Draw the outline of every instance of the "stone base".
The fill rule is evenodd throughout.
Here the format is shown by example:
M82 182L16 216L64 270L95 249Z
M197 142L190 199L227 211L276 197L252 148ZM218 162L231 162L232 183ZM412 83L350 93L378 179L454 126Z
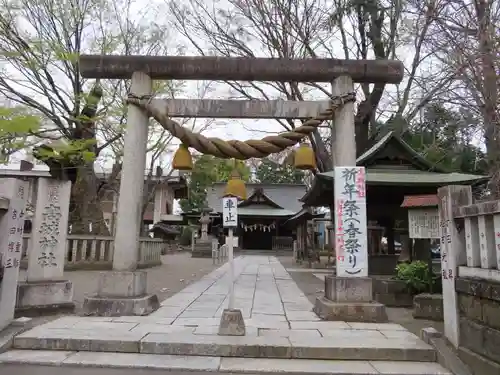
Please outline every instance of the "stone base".
M337 302L369 302L373 301L372 288L373 279L369 277L345 277L329 276L331 275L325 277L325 297L329 300Z
M212 258L212 246L211 242L199 242L197 243L196 243L194 248L192 252L192 257L195 258Z
M123 271L115 271L111 272L102 272L99 277L98 288L94 296L86 296L84 300L83 309L83 314L89 316L138 316L147 315L157 310L160 306L157 295L151 295L147 294L147 273L144 271L135 271L131 272Z
M436 321L443 321L443 296L440 294L419 294L414 297L413 317L417 319L424 319Z
M147 295L140 297L119 298L101 297L85 297L83 305L83 315L88 316L102 316L106 317L121 316L142 316L147 315L155 311L160 307L160 303L158 299L157 295Z
M100 360L105 359L109 363L111 357L129 367L133 366L128 357L116 353L133 353L132 358L140 358L141 362L149 366L169 360L169 356L159 358L159 355L178 356L189 356L190 360L196 361L196 356L211 357L218 367L222 365L219 357L239 357L240 362L253 358L280 358L288 362L293 359L312 360L329 360L329 365L315 371L297 371L292 365L274 373L287 374L354 374L358 375L379 374L374 368L368 365L365 371L357 371L358 367L350 368L345 361L436 361L436 350L397 324L377 324L377 327L356 327L354 323L336 322L303 321L305 329L275 331L267 329L259 329L257 333L240 336L221 336L215 333L203 334L203 329L210 326L197 326L198 334L193 331L193 326L173 326L151 323L151 320L137 325L133 323L96 321L85 317L62 317L14 337L13 348L42 351L55 350L66 364L71 364L67 360L69 354L76 354L75 362L91 365ZM273 364L261 361L261 369L257 371L237 371L229 366L214 369L215 373L238 374L259 374ZM396 366L392 365L392 374L429 375L433 372L410 372L407 366ZM336 371L330 364L332 360L344 360L343 371ZM325 337L320 336L318 329L328 333ZM43 353L43 358L53 358L47 353ZM307 361L308 365L314 366L314 361ZM67 327L57 330L58 326ZM139 357L149 354L154 356ZM109 356L101 352L109 352ZM39 353L38 360L42 359ZM487 375L494 373L481 373ZM179 366L175 371L180 371Z
M404 281L389 279L380 279L373 277L373 299L378 302L383 304L387 307L413 307L413 296L408 291L407 285Z
M316 299L315 305L313 310L321 319L329 321L363 322L380 323L388 322L388 318L385 306L382 304L375 302L334 302L324 297L320 297Z
M73 300L73 285L71 281L65 280L57 281L29 282L21 282L18 284L16 304L16 316L36 316L43 315L48 313L73 312L75 308Z
M224 309L221 318L219 328L218 335L225 336L245 336L246 330L244 321L241 310L237 309Z

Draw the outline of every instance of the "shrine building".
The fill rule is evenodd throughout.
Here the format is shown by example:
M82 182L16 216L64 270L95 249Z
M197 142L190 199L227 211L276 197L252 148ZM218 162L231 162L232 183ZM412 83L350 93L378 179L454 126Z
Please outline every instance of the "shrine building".
M301 224L315 217L325 216L322 214L313 214L311 208L305 208L300 200L306 193L306 186L302 184L272 184L246 183L247 199L238 203L238 226L234 234L238 239L238 249L243 250L292 250L292 245ZM207 193L207 204L211 210L211 232L213 233L222 228L222 199L226 185L226 182L214 183Z

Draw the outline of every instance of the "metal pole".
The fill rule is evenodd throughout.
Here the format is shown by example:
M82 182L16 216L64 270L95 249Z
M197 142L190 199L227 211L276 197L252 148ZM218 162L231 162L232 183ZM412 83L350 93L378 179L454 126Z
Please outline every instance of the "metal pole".
M233 251L233 228L228 228L228 250L230 273L230 278L229 283L230 281L229 296L229 304L228 308L232 310L233 308L234 310L234 272Z

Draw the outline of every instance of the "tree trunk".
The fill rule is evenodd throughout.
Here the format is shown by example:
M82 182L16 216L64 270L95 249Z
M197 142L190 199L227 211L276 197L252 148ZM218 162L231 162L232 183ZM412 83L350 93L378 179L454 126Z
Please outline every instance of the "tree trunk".
M71 195L70 224L72 227L71 234L87 234L91 232L92 234L109 236L110 232L104 221L103 213L98 194L98 190L99 182L93 168L93 163L89 163L79 168L77 181L72 187Z
M485 143L487 151L487 157L491 179L490 186L493 199L500 199L500 116L497 109L498 101L498 92L497 84L498 80L495 63L494 34L494 26L492 25L491 12L492 5L483 0L479 0L475 2L479 29L479 55L481 64L482 76L482 80L479 84L478 90L481 94L483 102L477 104L481 105L482 115L484 121L485 131Z

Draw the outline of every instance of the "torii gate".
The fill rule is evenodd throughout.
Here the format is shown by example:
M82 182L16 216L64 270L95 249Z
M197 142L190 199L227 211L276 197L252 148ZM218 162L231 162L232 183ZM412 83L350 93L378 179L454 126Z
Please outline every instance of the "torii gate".
M80 60L80 71L83 78L131 79L127 123L114 247L113 273L103 273L97 296L86 298L84 305L85 313L89 315L146 315L159 307L158 298L146 293L146 273L137 270L144 167L146 163L146 155L149 117L153 116L168 130L183 141L189 140L198 151L218 156L239 158L262 157L294 144L309 134L324 120L333 117L335 124L335 139L343 141L336 143L334 160L338 166L356 166L356 148L354 128L354 83L400 83L403 77L404 69L402 62L383 60L291 59L164 56L81 55ZM279 82L333 82L333 100L318 102L270 101L186 100L165 100L152 98L152 81L156 80L274 81ZM227 142L194 134L179 126L168 117L252 118L287 119L293 118L310 119L310 124L307 128L275 136L262 148L256 147L256 141L242 142ZM252 149L253 153L243 152Z

